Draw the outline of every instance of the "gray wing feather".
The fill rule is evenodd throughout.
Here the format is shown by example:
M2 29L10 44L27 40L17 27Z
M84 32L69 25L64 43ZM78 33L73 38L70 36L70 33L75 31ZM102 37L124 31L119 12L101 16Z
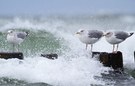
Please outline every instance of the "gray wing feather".
M96 38L100 39L103 35L103 32L101 31L93 30L89 30L89 33L88 34L90 38Z
M120 32L116 32L115 34L116 38L123 40L124 40L128 37L129 37L128 33L126 33L122 31Z
M19 32L18 34L17 32L17 37L23 39L27 36L27 34L23 32Z

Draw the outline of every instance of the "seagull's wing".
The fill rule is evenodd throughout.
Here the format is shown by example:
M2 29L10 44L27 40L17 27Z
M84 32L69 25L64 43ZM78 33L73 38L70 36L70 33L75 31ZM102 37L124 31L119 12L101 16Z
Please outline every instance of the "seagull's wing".
M102 31L94 30L89 30L88 33L88 37L93 38L98 38L99 39L103 36L103 32Z
M128 37L128 33L121 31L116 32L114 33L116 37L117 38L123 40L124 40Z
M25 32L18 32L17 35L18 38L24 39L27 35Z

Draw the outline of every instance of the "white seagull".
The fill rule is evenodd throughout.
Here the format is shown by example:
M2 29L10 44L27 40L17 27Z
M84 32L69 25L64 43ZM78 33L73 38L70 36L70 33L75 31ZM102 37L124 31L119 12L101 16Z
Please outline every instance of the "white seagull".
M77 34L79 39L81 42L86 44L86 51L89 43L91 46L91 51L92 53L93 44L97 42L103 35L103 32L98 30L80 30L77 32L75 33Z
M127 39L129 37L133 35L134 33L133 32L129 33L122 31L115 31L111 32L107 32L105 35L105 39L106 37L107 42L113 45L113 52L117 52L119 44L120 43ZM114 51L115 47L116 44L117 46L116 51Z
M24 40L27 36L28 34L28 32L16 32L13 30L9 30L7 33L7 41L12 44L13 44L13 53L15 50L15 45L18 45L19 46ZM18 50L19 52L19 49Z

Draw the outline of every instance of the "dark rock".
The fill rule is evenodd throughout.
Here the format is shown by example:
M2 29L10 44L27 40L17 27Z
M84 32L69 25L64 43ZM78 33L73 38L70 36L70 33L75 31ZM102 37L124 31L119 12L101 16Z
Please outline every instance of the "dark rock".
M58 59L58 55L56 54L41 54L41 56L46 58L54 60L54 59Z

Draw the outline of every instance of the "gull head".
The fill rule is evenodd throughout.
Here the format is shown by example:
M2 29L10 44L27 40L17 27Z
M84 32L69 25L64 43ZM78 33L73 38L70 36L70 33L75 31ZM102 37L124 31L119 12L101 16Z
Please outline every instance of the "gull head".
M81 29L80 31L79 29L76 33L76 35L82 35L86 33L86 31Z
M8 30L7 34L13 33L13 30Z

